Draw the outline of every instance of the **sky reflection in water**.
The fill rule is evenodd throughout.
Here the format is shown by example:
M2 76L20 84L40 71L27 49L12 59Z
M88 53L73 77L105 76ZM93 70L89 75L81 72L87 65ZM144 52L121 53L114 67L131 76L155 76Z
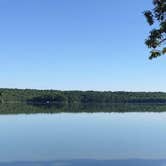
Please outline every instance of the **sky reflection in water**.
M46 114L24 115L0 115L0 130L1 134L0 139L0 162L7 161L7 162L18 161L51 161L60 160L83 159L96 159L101 161L110 160L106 162L113 162L112 159L116 160L125 159L149 159L148 161L155 159L166 159L166 146L165 142L166 138L166 113L91 113L61 113L59 114ZM152 163L164 166L165 162L161 160ZM79 162L83 160L72 160L69 165L75 164L76 161ZM84 162L92 162L91 164L97 160L84 160ZM105 162L104 165L109 164ZM48 165L52 163L47 163ZM125 160L128 161L132 160Z

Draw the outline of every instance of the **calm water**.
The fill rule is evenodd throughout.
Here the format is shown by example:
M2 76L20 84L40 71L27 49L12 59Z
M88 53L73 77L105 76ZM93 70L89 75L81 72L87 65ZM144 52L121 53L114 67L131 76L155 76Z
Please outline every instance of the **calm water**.
M25 114L17 115L0 115L0 165L45 165L49 166L58 165L115 165L119 166L124 165L145 165L166 166L166 113L60 113L58 114L41 114L23 115Z

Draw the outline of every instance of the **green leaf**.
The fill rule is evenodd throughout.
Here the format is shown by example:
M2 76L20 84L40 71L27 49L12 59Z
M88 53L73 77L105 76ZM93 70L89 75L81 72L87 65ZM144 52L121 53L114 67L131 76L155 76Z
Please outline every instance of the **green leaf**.
M164 47L162 51L162 54L165 54L166 52L166 47Z
M151 51L151 55L150 55L149 59L158 58L156 57L161 56L161 52L159 51L154 50L156 51Z
M149 24L149 25L153 25L154 21L153 19L153 15L151 11L147 10L149 11L145 11L144 14L144 15L146 19Z

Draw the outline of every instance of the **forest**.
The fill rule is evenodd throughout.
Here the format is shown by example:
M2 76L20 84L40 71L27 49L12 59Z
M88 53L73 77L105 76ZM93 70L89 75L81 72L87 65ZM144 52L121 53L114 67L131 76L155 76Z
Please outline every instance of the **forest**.
M0 103L17 103L38 104L47 104L62 103L66 104L79 103L83 104L92 103L109 103L107 104L120 103L124 104L127 103L132 104L136 103L149 104L166 104L166 93L162 92L127 92L119 91L115 92L107 91L69 91L49 90L45 90L25 89L2 89L1 87L0 92Z

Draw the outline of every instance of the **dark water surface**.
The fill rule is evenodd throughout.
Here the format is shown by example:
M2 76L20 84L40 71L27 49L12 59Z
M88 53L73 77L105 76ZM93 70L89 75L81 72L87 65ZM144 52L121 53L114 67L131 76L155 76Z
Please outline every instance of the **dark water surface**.
M166 113L145 113L70 113L46 114L33 114L27 115L23 114L17 115L0 115L0 165L7 166L7 165L20 166L42 166L67 165L71 166L96 165L96 166L101 165L105 166L109 165L118 166L166 166L166 140Z

